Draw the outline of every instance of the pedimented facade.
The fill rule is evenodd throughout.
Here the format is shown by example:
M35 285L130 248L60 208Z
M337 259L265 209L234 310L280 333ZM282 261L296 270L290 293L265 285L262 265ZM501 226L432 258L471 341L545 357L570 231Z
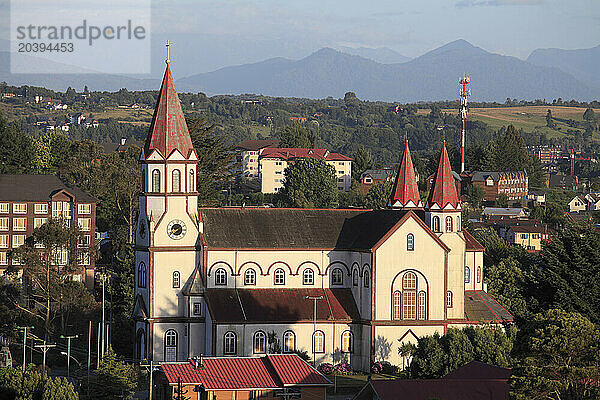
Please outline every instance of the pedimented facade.
M136 235L136 350L138 358L159 361L182 361L199 354L219 356L252 356L277 351L285 352L304 351L318 363L347 361L356 369L368 370L374 361L385 360L401 366L405 361L398 353L398 347L421 336L444 332L448 327L493 322L512 321L512 316L485 292L483 266L483 247L461 227L461 210L444 145L433 187L425 205L420 199L407 143L387 210L293 209L253 208L198 208L195 180L197 157L192 145L174 87L170 71L167 67L150 131L141 157L142 191Z

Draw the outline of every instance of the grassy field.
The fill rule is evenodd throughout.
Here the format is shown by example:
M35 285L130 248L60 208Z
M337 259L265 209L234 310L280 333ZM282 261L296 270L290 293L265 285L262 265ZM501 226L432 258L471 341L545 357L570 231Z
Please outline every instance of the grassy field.
M546 127L546 113L549 108L554 118L575 120L581 121L586 108L558 106L520 106L518 107L486 108L470 108L468 118L484 122L494 129L498 129L502 127L510 124L514 125L517 129L522 129L526 132L531 132L537 130L545 133L549 137L562 137L568 129L581 130L576 128L572 128L560 121L555 120L558 129L553 129ZM443 109L442 112L456 114L458 109ZM426 109L420 109L417 114L427 115L430 111ZM595 112L600 112L597 108Z

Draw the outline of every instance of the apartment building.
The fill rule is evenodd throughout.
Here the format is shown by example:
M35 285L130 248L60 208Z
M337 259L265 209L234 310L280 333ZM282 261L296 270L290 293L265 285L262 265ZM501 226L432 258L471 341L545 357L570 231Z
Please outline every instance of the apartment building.
M269 147L279 147L279 140L246 140L239 143L235 148L239 152L238 157L238 161L241 162L241 173L242 177L255 178L259 176L259 156L262 149Z
M4 272L9 265L8 252L24 244L27 237L33 234L34 229L44 224L51 218L62 218L69 224L77 223L84 234L84 241L81 245L88 248L94 243L96 208L97 199L75 187L68 186L57 177L53 175L18 175L0 174L0 272ZM85 283L88 288L93 289L94 281L94 260L88 254L81 258L80 271L73 273L73 279ZM63 257L67 256L66 252Z
M475 171L470 175L471 185L482 187L484 194L484 201L496 201L499 195L503 193L507 196L508 200L518 200L523 199L527 196L528 190L528 176L526 171Z
M337 182L337 188L342 191L349 191L351 187L351 170L352 158L343 155L338 153L332 153L325 149L291 148L264 148L260 151L259 162L260 167L259 174L261 182L261 191L264 193L277 193L283 186L285 174L284 173L285 168L299 158L311 158L323 160L328 164L334 166Z

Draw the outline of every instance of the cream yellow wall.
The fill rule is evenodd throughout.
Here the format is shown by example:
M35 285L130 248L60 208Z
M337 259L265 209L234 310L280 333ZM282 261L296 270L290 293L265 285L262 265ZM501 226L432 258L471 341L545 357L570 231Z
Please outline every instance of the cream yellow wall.
M470 277L469 282L465 284L465 290L483 290L484 275L483 264L483 251L465 251L465 266L469 266ZM481 278L479 282L477 282L477 270L479 267L481 270Z
M398 348L405 343L417 344L417 340L415 336L418 338L432 335L436 333L443 335L444 331L443 324L431 325L426 326L422 325L406 326L375 326L375 361L387 361L394 365L401 366L407 361L402 356L398 354ZM402 337L403 341L399 341Z
M154 290L153 303L153 310L152 317L166 317L185 316L187 313L187 302L182 290L190 279L199 260L200 252L191 251L163 252L154 252L154 273L153 286ZM179 271L180 275L180 288L173 288L173 271Z
M401 291L401 279L405 272L411 271L415 272L418 278L418 291L427 288L428 310L428 318L432 320L444 320L444 302L445 298L444 283L444 249L413 218L409 218L406 222L395 231L377 250L375 254L375 265L374 269L376 290L375 298L376 320L392 320L392 293L393 287ZM414 251L407 251L407 236L411 232L414 236Z
M327 161L327 163L335 168L336 180L338 189L345 191L349 191L351 187L351 167L352 161ZM344 180L341 182L338 180L340 179Z
M287 161L281 159L261 158L259 162L259 166L261 183L261 191L264 193L274 193L283 187L283 181L285 176L284 171L289 164ZM338 189L346 191L349 191L351 186L351 161L326 161L326 163L333 166L335 170L336 182ZM339 182L339 178L344 181Z
M440 237L451 250L448 255L448 277L447 281L448 289L453 295L452 307L447 307L447 316L449 319L464 318L464 261L466 245L462 233L452 232L445 233L440 234Z

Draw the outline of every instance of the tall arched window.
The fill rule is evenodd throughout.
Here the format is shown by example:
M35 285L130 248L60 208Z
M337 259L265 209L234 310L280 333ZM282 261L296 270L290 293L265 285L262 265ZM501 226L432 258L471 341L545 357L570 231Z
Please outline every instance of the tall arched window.
M256 273L254 269L251 268L247 270L246 271L244 275L244 285L255 285L256 283Z
M286 331L283 336L283 352L286 353L290 353L295 351L295 344L296 338L294 332L290 331Z
M365 270L363 274L364 274L364 279L363 277L364 282L363 284L365 288L369 288L370 284L370 275L368 270Z
M237 338L235 333L231 331L227 331L224 336L224 340L223 353L227 355L235 355L236 353L237 342Z
M332 284L335 285L342 285L343 283L343 273L341 268L334 268L332 271Z
M266 334L262 331L258 331L254 334L253 343L253 350L255 354L261 354L265 353L266 345Z
M144 262L140 262L138 268L138 287L142 288L146 288L146 282L147 270L146 266Z
M195 177L194 172L195 171L191 170L189 172L189 191L191 192L195 191Z
M432 230L435 232L440 232L440 220L438 216L434 216L432 219Z
M461 227L460 216L458 216L457 215L456 220L457 231L461 230Z
M175 288L179 288L180 286L180 275L179 271L175 271L173 272L172 283L172 287Z
M146 339L145 341L146 336L145 331L142 329L138 329L137 336L137 356L139 360L142 360L146 358Z
M324 353L324 346L325 336L324 332L320 331L315 331L313 334L313 353Z
M358 286L359 284L359 273L357 269L354 269L353 274L353 286Z
M467 266L465 266L465 273L464 282L466 283L470 283L470 268Z
M224 268L218 268L215 273L215 285L226 285L227 283L227 273Z
M351 331L347 330L342 333L341 338L341 351L345 353L352 353L353 351L353 335Z
M447 294L447 308L452 308L453 306L453 293L450 291L448 291Z
M478 266L477 269L477 283L481 283L481 266Z
M313 285L314 283L314 273L312 269L310 268L306 268L303 273L303 284L306 285Z
M452 217L448 216L446 218L446 232L452 232L453 230L453 224Z
M157 168L152 171L152 192L159 193L161 190L160 185L161 187L161 181L160 172Z
M181 174L179 169L174 169L172 173L172 192L181 192Z
M417 279L415 273L411 272L406 272L402 279L402 302L403 312L402 319L416 319L417 298L416 294L417 288Z
M285 283L285 273L283 269L281 268L277 268L274 272L274 284L277 285L284 285Z
M414 235L411 233L410 232L407 236L407 251L414 251Z
M417 319L420 320L425 320L426 318L426 294L423 290L418 293L418 312Z
M397 290L393 292L392 309L392 319L395 320L400 320L401 318L401 291Z
M164 348L164 356L165 361L170 362L177 361L177 344L178 340L176 330L171 329L166 331L165 335Z

